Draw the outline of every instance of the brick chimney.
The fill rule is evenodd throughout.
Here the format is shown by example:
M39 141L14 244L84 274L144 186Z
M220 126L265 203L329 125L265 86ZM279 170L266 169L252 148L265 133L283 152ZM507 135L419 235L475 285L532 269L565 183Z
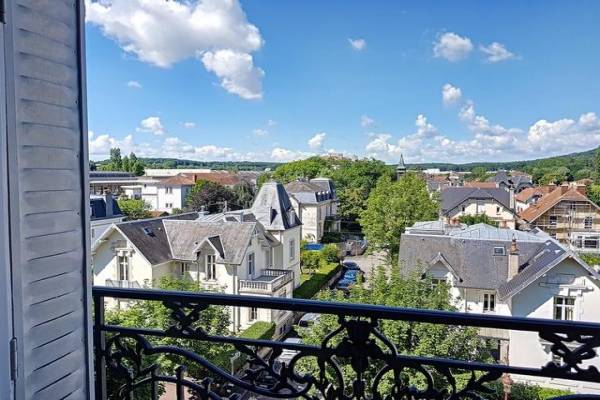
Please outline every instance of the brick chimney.
M585 185L581 184L576 184L576 190L581 194L586 195L587 189L587 187Z
M566 193L569 189L569 187L568 183L564 183L560 185L561 195Z
M519 271L519 249L518 249L516 237L513 234L513 238L509 249L508 260L508 272L507 281L509 281L517 275Z

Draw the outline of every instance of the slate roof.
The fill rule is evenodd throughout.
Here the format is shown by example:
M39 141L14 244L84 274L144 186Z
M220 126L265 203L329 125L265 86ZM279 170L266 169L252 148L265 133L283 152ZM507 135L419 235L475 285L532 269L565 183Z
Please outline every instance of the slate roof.
M97 220L105 218L111 218L122 217L123 215L118 204L117 200L113 198L112 205L112 215L107 216L107 208L106 199L101 195L96 196L90 196L90 206L91 210L90 219L93 220Z
M405 273L415 272L422 273L430 266L430 262L441 256L452 268L459 278L456 285L460 287L496 290L507 281L508 273L508 255L503 255L494 255L494 248L503 247L506 254L511 243L513 234L517 237L520 264L524 265L537 254L541 251L547 239L533 234L494 227L483 224L478 224L461 231L453 231L444 235L421 233L406 233L401 236L399 262L401 270Z
M200 221L170 220L163 221L167 237L171 247L171 258L177 260L184 260L191 261L196 260L198 251L203 242L208 240L216 249L219 254L216 260L229 264L241 264L247 248L257 224L254 222L231 222L209 223Z
M482 200L493 200L510 210L510 192L503 188L492 188L488 189L464 187L447 187L442 190L441 195L441 211L445 215L469 199Z
M521 218L528 222L533 222L560 202L563 201L578 201L587 202L597 207L587 196L579 191L577 187L559 187L548 194L544 196L535 204L522 211L520 215Z
M249 211L257 221L261 223L264 228L268 230L286 230L301 225L301 222L297 216L290 201L288 194L282 184L275 182L266 182L261 187Z
M512 176L505 171L498 171L495 175L488 180L488 181L492 182L503 183L517 191L519 191L527 187L531 187L533 185L531 176L523 173L518 172L514 172Z
M187 213L168 217L133 221L115 225L122 233L153 266L174 260L183 260L190 261L195 260L198 249L207 242L215 248L218 254L217 261L231 264L240 264L251 239L256 229L266 240L266 245L275 246L281 244L274 237L263 229L258 222L224 221L222 213L220 220L211 221L205 220L197 213Z
M317 178L309 180L297 180L285 184L285 190L292 196L301 203L308 204L316 204L320 202L331 200L337 200L334 186L332 181L326 178Z

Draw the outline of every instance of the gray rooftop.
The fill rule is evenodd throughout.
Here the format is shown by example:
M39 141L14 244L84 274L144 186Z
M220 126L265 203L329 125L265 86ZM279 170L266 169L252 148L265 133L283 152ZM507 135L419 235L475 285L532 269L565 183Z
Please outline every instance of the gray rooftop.
M478 224L463 230L455 230L443 235L425 232L413 233L410 229L401 237L399 263L401 270L405 273L415 272L423 273L432 265L432 261L442 257L451 267L458 277L457 286L461 287L497 290L507 282L508 274L508 254L513 235L517 240L519 251L519 264L522 271L519 275L523 274L531 265L537 265L537 261L547 263L547 257L559 257L554 253L544 255L543 260L534 261L535 257L548 247L547 242L553 240L528 233L498 228L483 224ZM504 255L495 255L494 248L504 248Z
M333 181L327 178L315 178L310 180L297 180L285 184L285 190L298 201L305 204L318 204L316 203L332 200L337 200L337 198Z
M447 214L452 210L459 206L466 201L470 199L479 200L493 200L500 204L506 208L511 210L510 203L510 192L504 188L495 188L487 189L467 187L446 187L441 192L441 210L443 214Z
M301 223L295 212L291 203L287 192L282 184L275 182L266 182L261 187L250 210L256 220L262 224L266 230L276 230L283 231L301 225Z

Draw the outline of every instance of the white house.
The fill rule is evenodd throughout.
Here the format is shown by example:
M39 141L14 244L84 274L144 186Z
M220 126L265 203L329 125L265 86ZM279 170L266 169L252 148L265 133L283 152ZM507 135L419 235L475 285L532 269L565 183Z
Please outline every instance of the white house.
M245 211L210 215L189 213L168 217L126 222L113 225L92 247L94 284L124 287L153 287L165 276L192 280L198 284L199 289L219 291L228 294L249 294L253 295L291 298L300 278L300 224L281 185L277 184L265 184L262 189L253 208ZM244 330L257 320L276 323L278 333L283 333L292 325L291 313L274 310L264 310L233 307L231 311L232 331Z
M90 195L90 238L92 243L96 241L112 224L121 222L124 220L124 216L121 211L117 202L111 193L107 193L103 195Z
M574 253L546 234L538 230L531 233L497 228L483 224L466 227L447 226L441 220L428 223L420 223L407 230L401 238L399 261L401 272L428 275L434 283L445 282L449 284L458 309L467 313L479 313L523 317L600 322L600 287L597 273ZM497 329L481 329L480 335L497 343L498 359L515 366L543 366L553 362L558 365L563 361L556 358L550 350L551 343L539 337L536 333ZM600 384L518 376L513 379L575 391L600 392ZM600 360L596 357L590 362L600 368Z
M441 217L444 222L451 224L459 223L460 217L468 215L473 216L484 214L497 223L500 227L505 228L515 229L516 225L517 215L515 211L515 194L514 190L504 187L487 188L473 187L446 187L441 192Z
M327 178L317 178L309 180L298 180L287 183L285 187L295 211L302 222L302 238L307 240L316 241L320 241L323 235L327 231L326 220L329 224L329 230L334 231L339 231L340 227L340 221L336 218L337 214L338 200L333 181Z

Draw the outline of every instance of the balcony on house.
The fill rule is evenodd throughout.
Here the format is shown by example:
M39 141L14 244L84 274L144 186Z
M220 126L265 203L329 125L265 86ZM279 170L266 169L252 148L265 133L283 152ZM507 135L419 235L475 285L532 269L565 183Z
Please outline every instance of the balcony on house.
M293 272L289 270L269 268L262 270L259 276L252 279L242 280L239 281L239 290L240 294L266 294L270 295L275 293L278 290L293 280Z
M124 280L123 280L106 279L105 285L106 287L121 288L138 288L138 289L143 287L138 281Z

